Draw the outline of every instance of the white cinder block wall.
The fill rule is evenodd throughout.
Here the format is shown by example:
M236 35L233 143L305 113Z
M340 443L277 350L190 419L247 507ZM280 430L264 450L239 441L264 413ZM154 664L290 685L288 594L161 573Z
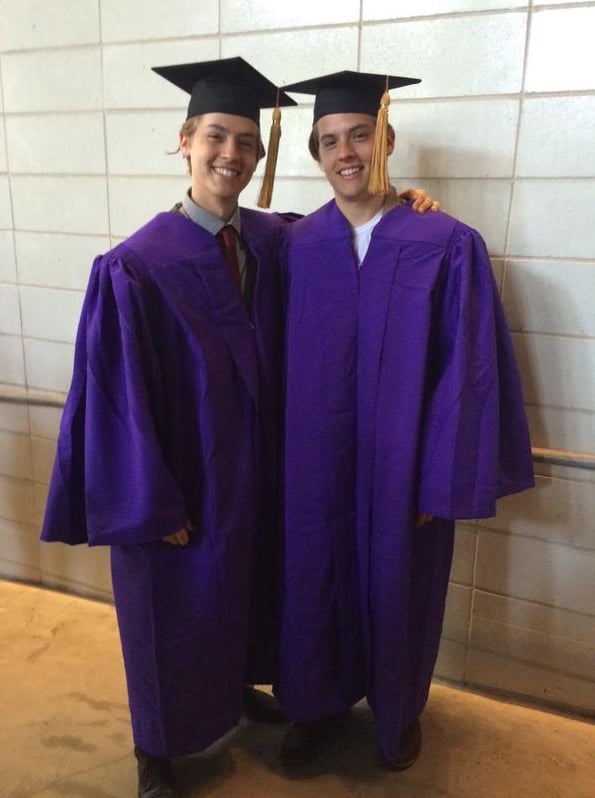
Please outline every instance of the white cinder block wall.
M91 259L178 199L187 182L181 160L171 154L186 105L182 94L148 70L153 65L242 55L280 84L346 68L420 76L423 83L395 92L391 115L399 139L391 169L398 186L423 185L440 199L446 209L481 230L488 242L517 349L535 446L595 453L595 2L482 0L304 0L297 4L265 0L81 0L1 0L0 17L0 387L67 391L75 329ZM595 475L590 471L539 466L537 490L503 501L496 519L460 525L438 674L455 681L494 688L593 713L595 702ZM38 545L37 538L54 451L60 411L0 403L0 573L103 597L111 594L106 551ZM309 211L330 195L306 149L311 110L286 111L275 208ZM244 204L253 205L258 186L246 189Z

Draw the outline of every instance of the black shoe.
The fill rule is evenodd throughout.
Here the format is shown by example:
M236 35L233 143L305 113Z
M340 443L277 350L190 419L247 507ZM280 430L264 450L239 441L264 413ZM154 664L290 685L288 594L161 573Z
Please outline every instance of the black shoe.
M413 765L419 757L421 749L422 741L421 725L418 718L413 725L404 732L401 737L397 759L395 763L389 763L385 758L384 762L389 769L396 771L404 771Z
M295 723L291 725L283 740L280 752L280 761L287 770L303 767L318 757L324 750L334 730L351 714L347 712L330 717L303 723Z
M156 757L135 746L134 753L137 760L138 778L138 798L175 798L173 769L169 760Z
M287 722L274 696L250 686L246 685L244 688L243 698L244 706L244 715L252 720L268 723L280 723Z

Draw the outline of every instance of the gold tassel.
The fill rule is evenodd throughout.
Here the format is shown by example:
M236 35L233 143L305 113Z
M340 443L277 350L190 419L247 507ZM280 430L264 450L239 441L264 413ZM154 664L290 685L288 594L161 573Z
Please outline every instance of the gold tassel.
M281 133L281 111L278 105L274 109L272 115L272 122L270 130L265 169L263 180L257 203L258 207L265 208L269 208L271 203L273 191L273 187Z
M389 193L390 189L390 185L388 177L387 154L388 128L388 111L390 103L390 97L387 84L387 89L382 96L377 116L374 144L371 157L370 172L370 176L368 188L369 192L374 195L385 195Z

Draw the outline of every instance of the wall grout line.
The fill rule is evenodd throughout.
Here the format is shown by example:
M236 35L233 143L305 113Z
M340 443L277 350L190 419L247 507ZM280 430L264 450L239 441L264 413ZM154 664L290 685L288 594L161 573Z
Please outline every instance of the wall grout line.
M402 93L399 98L399 105L463 103L484 102L501 102L513 100L520 100L522 92L480 92L467 94L410 96ZM4 116L8 118L21 118L47 116L63 116L72 117L98 114L102 113L102 108L98 107L62 109L58 109L54 106L39 107L34 110L20 110L16 111L4 108ZM130 115L155 114L163 115L179 113L179 105L170 105L153 106L147 105L130 107L126 106L104 106L104 110L108 113L116 115ZM595 97L595 89L568 89L551 91L528 91L524 93L525 99L531 101L539 99L559 99L579 97ZM300 109L307 109L313 107L313 102L300 102Z
M471 646L474 619L476 587L476 578L478 562L479 540L479 526L476 524L473 529L474 541L473 564L471 582L471 598L468 624L463 667L463 674L462 680L465 684L467 680L469 654Z
M525 45L523 61L523 67L521 79L521 89L519 102L516 132L512 163L512 177L509 201L508 213L504 244L505 259L502 273L501 294L504 295L507 277L509 248L511 234L515 195L519 146L523 121L523 113L526 76L527 72L531 33L532 13L534 13L530 7L527 16L525 34Z
M104 155L105 173L104 177L107 220L107 234L112 245L112 224L110 200L109 183L110 174L107 135L107 123L105 101L105 74L102 15L101 0L97 0L100 53L100 69L101 75L100 79L101 93L101 111Z

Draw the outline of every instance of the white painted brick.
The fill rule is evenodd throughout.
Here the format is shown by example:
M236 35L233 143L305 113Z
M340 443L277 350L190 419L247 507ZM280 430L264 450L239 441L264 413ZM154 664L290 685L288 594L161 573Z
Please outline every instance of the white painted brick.
M569 466L565 466L553 463L540 462L537 458L534 462L534 474L541 476L586 483L595 484L595 472L593 469Z
M595 262L589 263L566 261L542 261L512 260L507 262L503 298L510 329L517 331L527 331L566 335L595 337Z
M81 290L86 287L91 266L95 256L107 251L110 247L109 237L66 235L50 233L16 232L15 237L18 262L19 279L21 284Z
M573 96L569 97L526 98L523 105L516 172L518 176L535 177L595 177L595 148L592 143L595 138L595 96Z
M465 676L466 646L458 642L442 638L434 671L434 676L446 680L456 682L462 682Z
M110 211L110 224L112 232L116 235L125 237L130 235L159 212L168 211L176 202L180 201L189 184L189 176L177 178L123 177L111 177L109 181Z
M517 181L514 192L510 239L508 247L509 257L521 256L564 258L593 258L595 254L595 226L592 222L592 206L595 193L595 179L575 180L538 180L522 179Z
M452 582L464 585L471 585L473 581L473 577L476 546L476 527L467 523L457 522L456 527L455 541L453 561L450 578Z
M12 54L3 56L2 69L5 111L13 113L26 112L95 110L101 107L101 61L99 48L81 48Z
M12 177L12 189L14 204L15 227L20 230L100 235L108 233L106 180L98 177L82 177L26 176L22 175Z
M312 125L313 110L311 104L301 108L302 101L306 99L306 95L297 95L293 97L300 102L300 106L282 109L282 135L276 172L276 178L286 177L305 178L319 178L322 174L321 169L309 153L307 145ZM261 129L266 148L271 117L271 109L265 109L261 114ZM261 180L263 174L266 159L261 159L255 173L255 180Z
M513 535L481 530L479 536L478 558L476 576L476 586L486 591L545 604L562 609L589 614L595 614L593 587L595 583L595 552Z
M65 342L74 343L83 300L83 293L79 291L69 291L41 288L21 287L21 303L23 318L23 333L26 337Z
M0 402L0 429L27 435L29 434L29 424L27 414L27 408L23 405L4 402ZM4 391L15 392L15 386L0 384L0 391Z
M535 11L532 18L525 86L527 91L546 92L569 90L587 90L595 88L595 50L592 45L593 33L595 26L595 6L587 8L573 8Z
M33 339L25 339L25 350L27 381L29 387L36 389L61 392L65 392L69 389L71 381L74 348L71 344L37 340Z
M471 613L471 604L472 588L450 583L448 591L442 635L443 637L466 645Z
M3 0L0 4L0 45L3 51L98 43L99 39L99 5L97 0L54 0L50 3L33 0Z
M594 674L593 667L595 660L595 617L551 608L531 603L483 593L478 591L475 596L471 643L472 647L537 665L541 665L566 674L592 680Z
M24 385L25 379L22 342L20 336L14 336L0 335L0 378L3 383L11 385Z
M364 27L362 34L361 59L361 71L387 73L423 78L423 83L399 89L398 94L404 98L419 97L462 96L482 94L513 93L520 91L521 83L527 13L516 12L509 14L499 14L397 22Z
M0 430L0 474L19 479L32 479L32 468L30 448L28 435L19 434L11 432Z
M31 582L40 582L39 551L40 545L37 530L30 525L0 518L0 574L5 577Z
M529 424L532 443L535 447L566 450L593 454L595 435L595 412L565 408L528 405L526 411Z
M144 0L141 11L136 0L101 0L101 24L103 41L108 42L179 37L213 34L218 31L218 0L169 0L166 6L159 0ZM184 63L172 58L171 63ZM202 59L198 56L192 60L198 61Z
M512 335L522 379L525 399L528 403L595 411L595 340L530 334L516 334Z
M33 490L33 486L30 481L23 479L16 479L11 477L0 475L0 518L6 520L29 524L33 523L34 511Z
M559 637L564 637L577 641L587 642L595 640L595 615L587 615L550 607L509 597L499 596L481 591L476 591L473 606L474 616L481 620L486 619L538 632L550 634Z
M218 43L215 39L195 40L188 39L171 42L151 42L122 45L107 45L103 49L104 95L105 107L109 109L158 108L169 108L180 109L179 126L185 120L189 96L152 71L150 67L214 59L218 58ZM130 141L130 147L134 146L134 142Z
M440 201L444 211L459 219L480 232L486 242L488 250L493 257L502 256L505 250L506 228L511 188L509 180L467 179L456 180L420 179L414 175L406 175L401 174L396 181L400 189L410 184L421 185L433 196Z
M110 568L109 547L96 547L90 548L83 545L71 546L60 543L42 543L40 547L40 564L43 584L48 586L71 590L79 594L104 598L110 598L112 594Z
M488 652L470 649L467 662L466 680L471 684L535 699L540 702L546 702L560 706L590 712L595 704L595 682L574 677L537 665L528 664L514 658L501 656Z
M323 75L346 69L357 69L358 30L356 26L319 29L314 28L307 31L272 32L247 36L227 36L222 38L222 57L232 57L240 54L275 84L282 85L299 81L315 75ZM294 95L297 102L311 102L313 97L305 95Z
M10 116L6 118L8 149L11 173L36 174L103 174L105 170L105 150L102 115L98 113L83 113L81 114L41 114L36 116L34 123L31 116ZM40 135L42 135L44 147L39 147Z
M108 165L110 175L166 175L177 176L186 172L186 163L179 154L172 154L178 147L178 136L181 120L180 111L158 111L160 112L111 113L106 116L106 125Z
M513 170L513 162L518 112L518 100L485 100L439 101L428 103L399 103L396 90L390 113L390 120L397 133L395 152L390 159L390 169L393 174L417 175L421 178L444 177L511 177Z
M6 285L0 284L0 334L17 335L21 335L21 328L19 306L19 297L17 285Z
M0 229L8 229L12 228L11 204L8 180L8 176L0 174Z
M34 488L34 525L41 530L45 513L49 490L48 485L34 481L33 489Z
M547 541L561 543L595 550L595 484L585 482L537 476L535 489L499 499L496 517L480 521L482 527L512 532L521 535L534 537Z
M34 479L41 484L48 485L49 483L54 463L56 451L56 442L47 438L33 437L31 439L33 472Z
M4 125L0 125L0 172L7 172L6 144L4 129Z
M360 0L344 0L340 3L322 3L317 0L303 0L299 3L272 3L268 0L221 0L221 28L224 33L255 30L267 28L283 28L355 22L359 21L360 7Z
M16 271L15 250L12 231L0 231L0 282L12 283L16 282Z
M31 433L34 436L56 440L58 435L60 422L63 410L59 408L31 406L29 410Z
M306 214L314 210L332 198L332 191L324 178L314 179L281 179L275 181L275 186L271 209L281 212L291 211ZM255 180L244 192L241 204L247 207L255 208L260 184Z

